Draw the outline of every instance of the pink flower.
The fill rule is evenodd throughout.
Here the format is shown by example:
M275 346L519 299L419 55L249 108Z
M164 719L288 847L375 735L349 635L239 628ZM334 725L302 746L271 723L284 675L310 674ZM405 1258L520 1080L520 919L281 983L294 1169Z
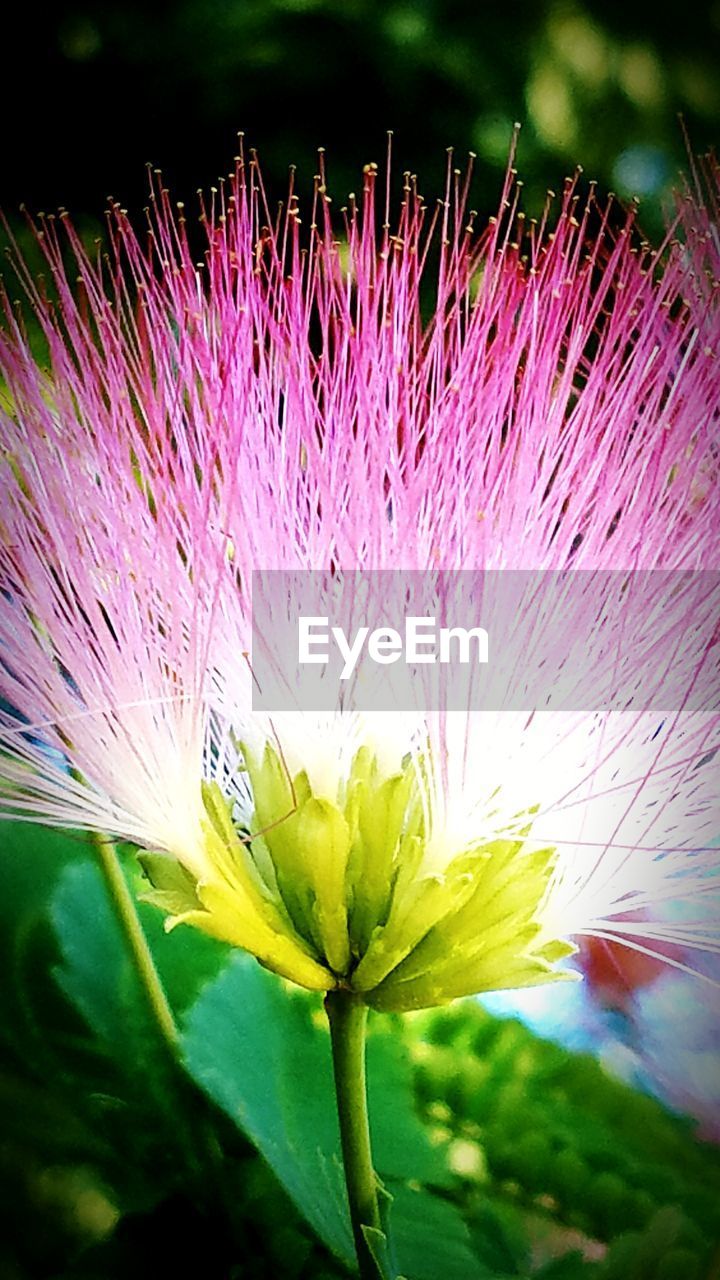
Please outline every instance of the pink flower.
M109 212L107 243L88 254L66 217L41 219L36 232L48 266L45 286L35 283L17 252L14 262L49 354L38 362L9 296L0 350L3 377L0 587L2 805L7 814L110 833L176 858L188 875L183 893L158 885L170 913L230 939L309 987L351 979L380 1007L405 1007L551 976L564 939L583 932L652 951L653 940L715 950L718 934L706 921L673 926L653 917L653 907L671 898L705 901L718 883L709 841L719 830L711 774L720 721L716 705L672 714L492 713L434 717L282 716L272 723L251 714L250 576L253 568L714 569L718 559L718 235L712 207L696 194L680 202L687 237L654 253L640 238L634 218L569 180L538 222L523 216L512 169L496 216L481 233L468 206L468 177L450 168L445 198L428 209L408 174L397 216L367 165L362 195L332 220L323 167L306 211L293 191L280 213L268 208L256 161L242 159L202 212L202 245L155 175L147 232L137 233L119 206ZM399 809L382 837L373 834L392 782ZM353 786L369 806L365 820L351 806Z

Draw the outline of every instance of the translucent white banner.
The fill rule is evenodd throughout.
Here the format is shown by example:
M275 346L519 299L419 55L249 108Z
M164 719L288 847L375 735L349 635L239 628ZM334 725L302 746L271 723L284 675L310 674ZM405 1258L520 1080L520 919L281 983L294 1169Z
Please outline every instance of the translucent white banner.
M376 571L293 572L255 571L252 586L252 632L253 708L259 711L397 710L401 711L462 710L611 710L704 711L720 706L720 573L708 571L434 571L422 572Z

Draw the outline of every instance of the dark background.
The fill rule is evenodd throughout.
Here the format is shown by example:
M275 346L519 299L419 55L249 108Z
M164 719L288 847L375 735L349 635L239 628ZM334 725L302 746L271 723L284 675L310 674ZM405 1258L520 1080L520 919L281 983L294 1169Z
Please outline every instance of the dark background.
M161 0L157 3L60 3L48 6L15 2L12 31L5 25L2 86L5 103L0 203L12 219L21 200L37 211L67 205L79 220L100 217L108 194L137 209L145 203L145 161L161 166L177 197L186 197L230 168L239 128L257 148L274 198L283 196L288 163L296 162L309 187L318 144L327 148L331 191L342 198L355 186L363 163L384 160L386 129L395 130L395 168L418 170L426 196L439 191L449 145L455 145L458 164L469 148L479 154L476 202L486 213L495 205L513 121L523 121L519 160L531 207L577 163L604 188L644 198L644 216L651 224L681 165L685 148L676 113L683 112L694 150L702 151L717 140L720 115L720 4L665 5L659 0L508 0L504 3L459 0Z

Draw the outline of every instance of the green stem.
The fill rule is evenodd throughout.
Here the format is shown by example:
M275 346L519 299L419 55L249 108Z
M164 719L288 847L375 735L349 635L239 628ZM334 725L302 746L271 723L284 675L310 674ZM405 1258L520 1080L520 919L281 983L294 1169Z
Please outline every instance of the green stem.
M186 1074L180 1047L179 1031L139 917L135 899L128 885L116 847L110 838L99 833L92 836L108 891L129 948L137 976L158 1034L167 1052L172 1076L164 1102L193 1175L206 1180L209 1171L214 1202L223 1204L232 1225L234 1219L222 1170L223 1156L211 1121L203 1108L198 1114L193 1109L197 1104L196 1090Z
M372 1162L368 1115L365 1067L365 1037L368 1008L361 998L346 991L334 991L327 994L325 1005L330 1027L335 1085L346 1184L354 1239L361 1280L378 1280L379 1271L368 1245L363 1228L381 1229L376 1180Z
M130 949L135 968L152 1016L158 1030L173 1059L178 1061L178 1029L138 915L135 901L126 880L115 845L106 835L96 834L93 838L109 893Z

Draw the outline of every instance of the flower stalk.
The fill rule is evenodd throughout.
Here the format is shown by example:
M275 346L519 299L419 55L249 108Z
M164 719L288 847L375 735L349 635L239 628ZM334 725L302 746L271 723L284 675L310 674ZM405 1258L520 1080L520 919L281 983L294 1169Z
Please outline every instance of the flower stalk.
M110 897L126 941L135 970L156 1028L164 1044L175 1062L179 1062L177 1026L140 920L134 898L128 886L115 845L111 839L103 834L93 833L93 842Z
M361 998L347 991L339 990L327 993L325 1007L330 1027L334 1075L343 1160L352 1228L361 1280L377 1280L382 1274L369 1246L366 1230L377 1232L382 1230L378 1198L378 1185L372 1162L366 1088L365 1048L368 1007Z
M190 1169L203 1188L208 1177L216 1203L223 1204L231 1222L233 1215L222 1173L222 1155L210 1117L195 1106L195 1088L186 1074L181 1054L178 1028L137 910L136 901L128 885L115 844L106 834L91 833L108 894L123 934L124 940L159 1039L166 1053L171 1074L167 1084L169 1092L163 1099ZM178 1125L178 1116L185 1116L185 1123Z

